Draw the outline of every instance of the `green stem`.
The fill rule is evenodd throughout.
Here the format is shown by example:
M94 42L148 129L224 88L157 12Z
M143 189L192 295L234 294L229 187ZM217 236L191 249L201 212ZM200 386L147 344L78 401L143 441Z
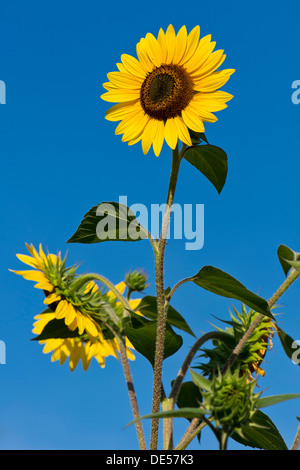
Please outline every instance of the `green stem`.
M171 299L175 292L179 287L185 283L193 281L194 277L195 276L191 276L191 277L186 278L178 282L171 290L167 297L166 301L166 305L168 305L169 304Z
M110 281L102 275L94 273L89 275L91 279L100 281L103 284L113 293L120 302L126 311L127 310L131 310L131 308L128 302L118 290L111 281Z
M117 338L119 346L121 360L126 381L128 391L132 410L134 419L138 419L140 417L137 400L132 377L129 363L126 348L126 339L124 336L121 338ZM146 450L145 439L141 420L135 422L139 445L141 450Z
M178 373L170 393L169 397L173 402L173 408L176 402L182 382L190 364L193 360L194 356L201 346L207 341L216 336L216 331L205 333L205 334L198 338L190 350L185 359Z
M264 315L259 313L253 322L243 336L233 351L222 371L222 373L225 373L227 369L231 367L239 355L257 327L261 323L262 319L263 321ZM296 271L297 270L292 269L289 275L282 284L273 295L268 302L270 308L274 306L279 299L299 276L300 272Z
M295 436L293 444L291 448L291 450L298 450L298 449L300 445L300 425L297 430L296 436Z
M207 422L203 421L199 424L200 420L200 418L193 418L189 426L184 435L174 450L185 450L186 448L189 444L198 434L207 424Z
M164 408L170 410L174 409L180 390L182 382L193 359L196 353L203 344L215 336L215 332L213 331L205 334L200 337L194 344L187 355L178 373L173 385L167 401L167 407ZM165 444L164 449L170 450L172 441L173 429L173 419L169 419L165 421L169 421L168 422L165 428L164 436L164 440Z
M182 155L185 148L184 145L179 155L178 144L172 154L172 165L165 211L162 224L160 238L156 246L155 257L156 291L157 295L157 324L156 343L154 367L153 389L152 408L152 413L157 413L160 409L162 373L162 366L163 362L166 324L167 310L165 303L164 280L164 257L171 213ZM159 421L156 417L152 420L151 427L150 450L157 450Z

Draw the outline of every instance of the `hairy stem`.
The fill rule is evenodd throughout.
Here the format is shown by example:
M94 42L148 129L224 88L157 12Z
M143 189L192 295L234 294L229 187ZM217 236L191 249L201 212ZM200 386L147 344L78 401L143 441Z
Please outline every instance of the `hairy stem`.
M300 425L297 430L297 431L293 444L291 448L291 450L298 450L298 449L300 445Z
M125 341L126 341L125 337L121 337L123 338L118 338L118 341L121 359L122 364L126 381L130 401L134 419L136 419L140 417L136 395L134 387L133 382L132 376L128 359L127 354ZM145 438L141 421L135 421L136 428L139 444L141 450L146 450Z
M162 224L160 238L157 244L157 249L154 253L155 257L156 291L157 295L157 324L156 343L154 367L153 391L152 406L152 413L157 413L160 409L162 374L162 367L164 355L164 348L166 324L167 310L165 303L164 280L164 257L168 232L172 208L178 176L181 158L177 146L173 152L172 165L165 211ZM159 420L155 417L151 423L151 427L150 450L156 450L158 441ZM182 148L181 155L183 150Z
M204 335L197 339L187 355L178 373L170 393L169 397L173 402L173 406L175 405L180 389L182 382L190 364L192 361L196 353L202 345L216 335L216 331L212 331L204 334Z
M200 420L200 418L193 418L191 422L184 435L174 450L185 450L188 445L207 424L207 423L203 421L199 424Z

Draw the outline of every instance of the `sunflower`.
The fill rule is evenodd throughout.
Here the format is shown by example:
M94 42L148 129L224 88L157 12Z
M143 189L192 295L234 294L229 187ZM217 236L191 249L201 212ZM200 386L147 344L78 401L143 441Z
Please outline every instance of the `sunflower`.
M61 365L69 358L70 369L73 371L81 359L84 370L87 370L92 359L94 357L101 367L105 367L105 358L111 355L118 358L119 346L118 342L111 331L107 329L107 324L102 324L100 312L108 303L120 319L123 313L123 307L112 291L102 292L94 281L84 282L84 278L76 275L77 266L65 267L66 258L62 260L61 255L45 254L40 244L38 252L33 245L26 244L30 255L16 254L19 260L35 269L30 271L12 271L28 280L37 281L35 287L43 290L46 297L44 302L47 306L46 310L35 317L33 333L38 335L36 339L44 346L43 352L48 353L52 350L52 361L59 360ZM131 349L135 349L127 337L125 341L127 356L134 361L135 357ZM137 309L141 299L133 299L128 301L132 310ZM123 295L126 288L126 282L121 282L114 287ZM83 278L83 283L77 283ZM47 332L45 340L45 331Z
M195 132L203 133L205 131L203 122L214 122L218 119L212 113L227 108L226 102L231 99L232 95L219 90L228 80L234 69L229 69L217 71L226 57L223 50L214 50L216 43L211 40L211 34L200 39L200 29L198 25L188 34L184 25L176 35L173 26L169 25L166 32L160 29L157 39L149 32L136 46L137 59L127 54L121 55L121 63L116 64L119 71L108 73L109 82L102 85L108 91L102 95L102 99L116 104L106 112L106 119L112 121L121 121L116 128L115 134L123 134L122 141L132 145L142 140L143 153L147 154L152 144L155 155L159 156L164 140L174 150L179 140L188 146L192 145L189 129Z
M99 327L97 323L91 316L92 312L83 312L76 292L74 293L70 287L72 282L75 278L76 267L65 268L65 259L61 260L61 254L56 255L52 254L45 254L40 243L39 252L31 245L25 244L31 256L20 254L16 255L20 261L34 268L34 270L28 271L20 271L10 270L28 280L36 281L37 283L34 287L38 288L43 290L46 297L44 303L50 307L55 313L55 319L64 319L66 325L73 331L78 327L79 335L85 331L92 337L97 337ZM85 294L95 292L95 287L94 283L89 283L84 289Z
M88 369L93 356L103 369L105 366L105 358L109 356L113 356L118 359L119 344L115 338L105 339L100 328L97 335L92 337L84 332L80 336L79 334L64 338L51 338L39 341L40 345L44 345L43 351L44 355L52 351L51 362L59 361L62 366L69 357L69 369L73 372L81 359L84 372ZM55 314L47 312L36 316L34 325L33 332L38 335L42 333L44 329L51 321L55 320ZM126 341L126 347L127 357L134 361L135 357L131 350L134 348L127 338ZM69 335L67 332L63 334ZM71 329L69 333L71 336Z

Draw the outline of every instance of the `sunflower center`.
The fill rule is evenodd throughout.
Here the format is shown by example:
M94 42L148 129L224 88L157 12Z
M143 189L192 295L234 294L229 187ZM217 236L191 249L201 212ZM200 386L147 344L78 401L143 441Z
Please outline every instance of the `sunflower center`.
M190 76L183 67L175 64L164 64L155 69L147 75L141 87L141 92L140 96L142 108L149 116L159 120L166 120L180 115L183 109L188 105L194 94L193 82Z

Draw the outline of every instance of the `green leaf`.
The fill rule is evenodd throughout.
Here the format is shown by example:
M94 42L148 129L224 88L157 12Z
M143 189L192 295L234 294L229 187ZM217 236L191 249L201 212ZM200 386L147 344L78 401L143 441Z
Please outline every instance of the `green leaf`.
M220 194L224 186L226 180L228 168L227 161L227 156L225 152L220 148L216 146L207 144L209 145L202 145L190 147L185 151L184 156L185 159L202 173L213 185Z
M200 405L202 401L202 396L200 392L199 388L195 383L191 381L188 381L181 384L181 386L180 391L178 395L176 405L177 403L178 408L193 407L201 406Z
M205 266L192 279L195 284L211 292L221 296L238 300L244 303L257 312L261 313L273 319L270 309L266 300L253 293L233 277L217 268L210 266Z
M202 401L202 396L198 386L196 386L193 381L188 381L181 384L180 390L177 399L176 403L179 408L188 408L190 407L195 408L199 407ZM201 432L199 432L197 436L198 441L200 442L200 438ZM191 418L186 418L190 421L191 421Z
M126 427L127 427L142 419L163 418L185 418L189 419L196 418L202 418L205 414L208 411L203 408L183 408L181 409L177 409L173 410L163 411L156 413L148 414L134 420L127 424Z
M293 261L288 261L287 259L287 263L291 266L295 268L299 273L300 271L300 262L299 260Z
M156 321L157 318L157 298L153 296L145 296L141 301L136 310L146 317ZM169 304L167 318L167 323L174 327L178 328L186 332L195 337L194 333L192 331L183 317Z
M190 129L188 129L192 142L193 145L197 145L201 143L201 141L205 142L205 143L209 144L209 143L204 133L197 132L193 131Z
M144 319L138 318L138 314L130 324L125 325L125 333L129 340L137 351L149 360L152 366L154 366L157 322L155 321L149 321ZM176 334L170 325L166 324L166 330L164 352L164 359L176 353L181 347L183 342L182 337Z
M299 345L286 333L280 328L277 325L277 332L282 345L286 355L298 365L300 365L300 359L298 359L299 354L298 349L299 351Z
M258 409L253 416L251 425L247 426L242 426L241 430L236 430L231 437L236 441L244 445L264 450L288 450L288 449L281 435L272 420L265 414Z
M93 207L90 211L85 214L83 219L76 232L68 241L68 243L84 243L88 244L97 243L105 241L138 241L147 238L148 234L145 228L139 224L133 212L125 205L114 202L105 202Z
M286 401L297 398L300 398L300 393L295 393L297 394L284 394L271 396L267 397L259 398L257 402L257 408L262 408L270 406Z
M280 263L286 276L290 270L292 265L291 265L290 261L299 261L300 257L300 253L297 253L285 245L281 244L278 248L277 253Z
M201 389L203 389L206 391L210 391L211 389L211 382L206 378L192 370L190 370L190 373L193 381L195 385Z
M32 338L33 341L41 341L53 338L63 338L61 339L76 337L78 336L78 331L77 327L73 332L65 325L64 319L53 319L47 323L42 332L36 337Z

